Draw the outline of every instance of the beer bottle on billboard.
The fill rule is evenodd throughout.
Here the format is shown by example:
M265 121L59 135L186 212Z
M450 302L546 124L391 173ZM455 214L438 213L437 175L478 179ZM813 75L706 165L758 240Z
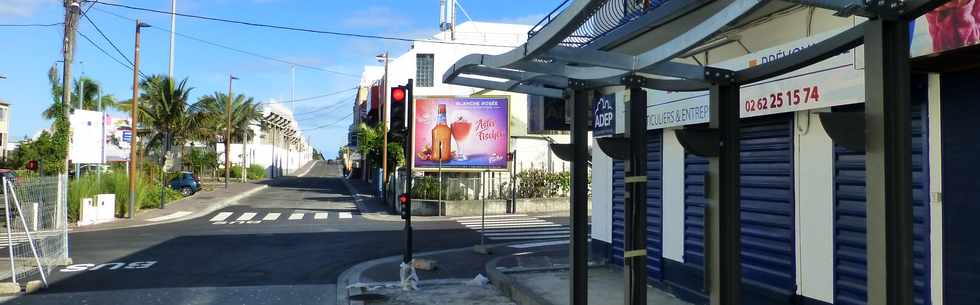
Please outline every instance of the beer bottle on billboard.
M451 136L451 129L447 123L446 105L441 103L438 107L437 119L436 126L431 130L432 135L431 139L433 143L431 147L433 152L432 156L432 160L440 160L444 162L451 160L451 146L450 142Z

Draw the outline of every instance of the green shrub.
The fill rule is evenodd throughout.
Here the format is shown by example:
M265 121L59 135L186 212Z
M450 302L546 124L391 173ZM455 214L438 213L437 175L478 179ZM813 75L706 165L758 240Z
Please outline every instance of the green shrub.
M253 164L247 168L247 178L250 179L261 179L265 178L266 174L266 169L262 166L257 164Z
M555 173L537 169L528 169L517 174L518 181L517 184L517 196L520 198L542 198L565 197L569 196L571 183L569 172L559 172Z
M413 198L427 200L438 200L440 197L440 187L442 200L463 200L465 196L464 192L459 189L450 189L446 183L439 183L439 180L435 177L417 177L413 180L412 187L412 194Z
M86 175L70 181L68 191L69 221L74 222L79 219L81 198L93 198L99 194L115 194L116 206L116 216L121 217L128 214L129 196L129 181L127 172L123 169L117 169L100 177L96 175ZM159 172L156 172L156 179L143 176L137 179L136 198L136 205L139 209L159 207L159 193L164 192L165 200L169 202L181 198L179 192L172 190L168 186L164 186L159 183ZM169 174L168 178L173 176Z

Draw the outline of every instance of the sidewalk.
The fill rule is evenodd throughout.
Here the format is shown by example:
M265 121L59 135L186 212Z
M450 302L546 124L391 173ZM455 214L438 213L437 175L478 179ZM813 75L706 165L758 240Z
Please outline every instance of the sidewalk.
M111 222L86 226L72 226L70 232L88 232L146 226L174 222L202 216L230 205L241 199L268 187L269 179L255 182L244 183L238 182L229 184L227 190L222 186L217 186L211 191L202 191L188 197L166 204L164 209L152 208L147 208L138 211L133 219L119 218Z
M567 249L562 249L517 256L502 257L489 262L486 267L491 283L519 305L570 305L569 281ZM605 305L613 305L624 304L625 285L623 272L619 267L606 265L588 267L588 304ZM685 302L657 288L648 286L647 291L647 304L668 305L691 305Z
M349 269L339 276L337 283L338 291L337 305L360 304L356 301L349 301L348 296L367 293L382 294L389 298L389 302L373 302L369 304L512 304L504 294L486 283L480 284L472 280L479 275L486 276L486 264L494 259L508 257L529 249L512 247L515 243L490 245L493 253L489 255L475 253L471 247L422 253L415 254L414 258L435 261L436 268L432 270L415 270L420 279L419 290L410 292L401 291L399 284L399 273L402 256L393 256L360 263ZM567 248L567 244L547 248L557 251ZM351 284L356 287L348 289Z

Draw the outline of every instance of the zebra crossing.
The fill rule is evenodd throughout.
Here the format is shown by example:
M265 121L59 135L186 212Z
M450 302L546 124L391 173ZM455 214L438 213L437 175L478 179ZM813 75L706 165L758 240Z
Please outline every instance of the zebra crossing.
M490 240L494 240L504 242L510 241L533 240L546 240L569 239L569 230L568 226L551 222L543 219L521 214L511 214L507 215L488 215L484 221L480 216L457 217L452 219L466 228L477 231L482 231L485 237Z
M216 214L208 220L214 225L256 224L275 222L287 222L312 221L321 223L333 220L353 219L353 212L327 212L305 211L293 211L289 213L275 212L265 212L267 213L249 211L245 212L234 212L224 211Z

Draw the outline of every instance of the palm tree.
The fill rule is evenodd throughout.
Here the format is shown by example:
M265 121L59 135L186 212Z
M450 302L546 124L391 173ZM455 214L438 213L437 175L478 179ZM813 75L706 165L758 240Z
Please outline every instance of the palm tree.
M216 92L214 94L203 96L192 106L197 127L202 140L210 144L216 145L219 135L223 136L227 122L227 94ZM252 126L256 126L261 120L262 114L259 104L255 103L254 98L239 94L234 96L231 102L231 142L244 142L244 138L251 139L255 136Z
M101 98L101 105L103 109L117 107L116 100L112 95L102 95L100 98L100 83L88 77L81 77L74 81L71 98L73 105L78 105L78 101L81 101L81 109L88 110L98 110L99 102ZM62 102L59 97L53 104L46 109L43 113L44 118L49 119L53 119L56 113L62 112ZM61 96L63 90L58 78L56 69L53 74L49 70L49 79L52 83L52 92L57 97Z

